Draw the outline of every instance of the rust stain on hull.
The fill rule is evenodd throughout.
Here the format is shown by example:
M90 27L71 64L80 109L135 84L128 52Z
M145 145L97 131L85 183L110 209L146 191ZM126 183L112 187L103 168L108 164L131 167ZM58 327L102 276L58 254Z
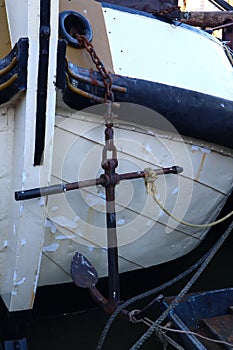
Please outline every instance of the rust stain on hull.
M198 181L200 177L201 173L203 169L204 164L206 156L206 154L205 152L202 156L201 162L199 168L197 172L197 174L195 178L196 181Z

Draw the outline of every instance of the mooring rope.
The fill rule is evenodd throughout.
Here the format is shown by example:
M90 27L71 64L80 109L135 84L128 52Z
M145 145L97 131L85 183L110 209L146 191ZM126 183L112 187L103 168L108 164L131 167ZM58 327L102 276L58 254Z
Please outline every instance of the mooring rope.
M220 344L233 348L233 343L231 343L224 341L211 338L207 337L195 332L190 331L186 331L170 328L166 326L158 326L158 328L165 331L169 331L175 333L186 334L193 335L200 338L208 341L213 343ZM149 326L153 324L153 321L147 318L145 318L144 317L143 322L145 325L147 321L148 322L147 325Z
M166 318L169 314L179 303L203 272L206 268L207 266L221 247L222 245L228 237L231 232L233 228L233 220L227 229L209 253L207 258L206 259L202 264L197 271L190 280L181 291L175 298L169 306L155 322L150 327L144 334L130 349L131 350L138 350L151 336L158 328L158 327Z
M145 170L144 168L145 176L145 180L144 178L147 194L151 196L157 204L167 215L180 224L194 228L208 228L223 222L233 215L233 211L232 211L228 214L222 218L216 221L206 224L195 224L184 221L180 219L175 216L161 204L157 198L156 199L157 190L155 182L157 180L157 176L155 171L154 170L150 168L146 168Z
M117 318L120 313L129 306L134 303L138 301L146 298L160 292L181 280L198 268L202 264L206 261L211 254L212 257L213 252L218 251L228 237L231 231L233 226L233 221L225 232L210 250L204 255L194 264L186 270L179 275L165 283L155 288L134 297L128 300L119 306L118 307L109 318L105 325L105 326L100 336L97 346L96 350L101 350L102 348L108 333L113 323Z

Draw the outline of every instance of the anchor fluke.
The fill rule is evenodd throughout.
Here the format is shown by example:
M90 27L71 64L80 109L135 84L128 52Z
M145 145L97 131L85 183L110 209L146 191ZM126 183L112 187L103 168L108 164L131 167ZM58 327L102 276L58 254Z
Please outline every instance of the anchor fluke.
M78 252L76 252L72 260L71 265L71 275L74 282L78 287L86 288L90 288L94 286L95 286L98 281L98 275L96 270L91 264L85 256Z
M105 298L96 287L95 285L98 281L98 275L96 270L88 260L85 256L78 252L76 252L72 259L71 266L71 275L74 283L79 287L84 288L88 288L92 296L97 303L102 306L105 311L110 314L114 311L111 304L108 299Z

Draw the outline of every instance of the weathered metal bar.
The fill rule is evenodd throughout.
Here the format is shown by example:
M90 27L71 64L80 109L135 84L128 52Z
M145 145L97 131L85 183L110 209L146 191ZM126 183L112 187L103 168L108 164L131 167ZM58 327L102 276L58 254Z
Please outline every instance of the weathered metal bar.
M115 185L111 185L106 187L106 212L107 230L108 252L108 265L109 287L108 285L109 291L109 299L112 304L117 307L120 301L120 285L119 278L118 255L118 245L117 240L116 223L115 200Z
M228 3L226 2L228 1L222 0L208 0L217 7L221 9L222 10L228 11L232 11L233 10L233 6Z
M212 31L221 29L233 26L233 22L228 23L224 24L223 24L219 26L211 28Z
M92 85L100 87L105 88L105 86L103 82L97 79L91 78L90 77L75 73L69 68L68 63L67 65L67 71L69 76L74 79L88 83ZM128 88L112 84L112 90L114 91L118 91L124 93L126 93Z
M98 185L102 185L104 183L104 179L105 178L101 177L100 178L87 180L65 184L61 184L53 185L45 187L37 188L26 190L19 191L15 192L15 200L18 201L31 199L40 197L45 196L62 193L65 192L77 189L87 187Z
M68 73L67 75L66 73L66 78L67 86L72 92L86 98L90 100L92 100L98 103L105 103L105 99L96 95L93 94L85 91L79 88L72 85L69 79ZM113 102L113 106L117 108L121 107L120 106L120 104L115 102Z
M60 193L64 192L92 186L99 185L105 186L104 185L109 182L109 176L104 174L99 177L100 178L94 179L85 180L66 184L60 184L37 188L27 190L23 190L15 192L15 200L18 201L31 199ZM139 172L134 172L122 174L115 174L115 177L118 182L122 180L127 180L140 178L144 178L146 175L146 171L137 171ZM155 169L156 175L169 174L177 174L182 172L184 168L177 166L172 167L168 168Z
M136 179L141 178L145 178L146 176L146 171L137 171L139 172L134 172L117 175L119 176L119 181L126 180ZM183 168L179 166L173 166L171 167L158 169L154 169L157 175L170 174L177 174L182 172L183 170Z
M223 12L217 11L212 11L208 12L206 11L186 12L181 12L180 17L180 22L189 24L189 25L201 27L214 27L219 26L227 22L228 21L232 21L233 12L232 10L230 11Z
M106 212L107 234L108 263L108 271L109 281L108 285L109 293L109 302L111 307L115 308L119 305L120 299L120 281L119 277L118 254L118 245L117 238L116 221L115 198L115 187L119 181L119 175L115 173L118 165L117 154L117 150L114 144L114 136L113 125L112 120L111 122L106 123L105 136L105 147L103 148L102 159L102 167L104 170L105 182L103 186L105 187L106 199ZM111 120L113 117L110 103L108 111L108 116ZM107 159L107 152L112 152L112 155L110 159Z

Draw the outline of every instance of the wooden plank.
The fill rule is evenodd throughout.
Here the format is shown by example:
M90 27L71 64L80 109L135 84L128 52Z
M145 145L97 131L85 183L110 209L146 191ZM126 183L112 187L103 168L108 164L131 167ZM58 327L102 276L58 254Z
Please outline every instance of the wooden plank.
M105 66L107 71L113 72L113 65L106 30L103 14L102 5L92 0L81 0L73 2L66 0L61 0L60 3L60 12L65 11L75 11L86 17L90 23L93 31L93 38L92 43L98 55L103 62ZM94 68L92 69L96 70L96 66L92 61L90 56L88 52L83 49L77 49L72 47L68 45L67 50L67 60L81 67Z
M204 319L202 321L204 324L208 329L217 339L230 343L232 342L233 332L233 315L231 314L225 314L227 315L223 315ZM227 349L230 349L231 347L226 346Z
M4 58L8 53L11 49L10 39L9 34L9 30L7 20L6 10L5 6L5 2L4 0L0 0L0 34L1 32L0 39L0 59Z
M222 12L218 11L213 11L209 12L205 11L197 11L195 12L182 12L181 15L180 21L187 24L200 27L214 27L222 25L224 23L229 22L233 22L233 11Z

